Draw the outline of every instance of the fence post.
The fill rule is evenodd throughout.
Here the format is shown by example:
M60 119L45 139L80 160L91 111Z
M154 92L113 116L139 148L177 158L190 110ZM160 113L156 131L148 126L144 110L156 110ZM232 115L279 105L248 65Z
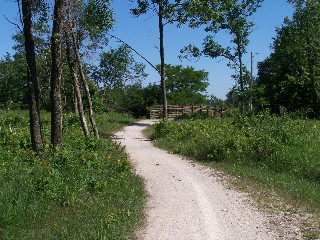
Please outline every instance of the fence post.
M150 113L150 119L154 118L153 117L152 114L153 106L150 106L150 110L149 115Z

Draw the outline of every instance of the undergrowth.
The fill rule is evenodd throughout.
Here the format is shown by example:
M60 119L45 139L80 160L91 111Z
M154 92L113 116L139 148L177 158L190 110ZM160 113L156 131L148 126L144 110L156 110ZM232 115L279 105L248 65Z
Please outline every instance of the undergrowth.
M245 176L275 189L305 204L311 209L319 211L320 207L320 124L318 120L293 119L286 117L277 117L266 114L251 116L240 115L221 119L198 119L194 118L176 121L162 121L151 128L151 137L156 140L156 145L169 149L174 152L191 157L199 161L212 162L235 175Z
M130 164L126 155L118 145L112 142L110 138L104 138L100 140L91 139L84 139L77 117L71 114L64 115L64 129L63 148L53 155L49 142L50 131L49 124L49 114L43 113L43 131L45 146L40 157L35 155L31 150L27 112L21 111L2 111L0 117L0 239L128 239L133 238L132 233L142 217L142 209L145 196L141 179L132 173ZM103 127L102 133L107 134L128 123L134 119L117 115L117 120L109 115L99 116L99 125ZM107 127L112 118L115 126Z

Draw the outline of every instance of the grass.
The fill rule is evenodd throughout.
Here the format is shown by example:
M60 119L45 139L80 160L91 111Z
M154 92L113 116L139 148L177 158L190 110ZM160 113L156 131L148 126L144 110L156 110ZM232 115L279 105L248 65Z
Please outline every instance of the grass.
M97 115L96 119L100 134L104 136L109 136L110 134L115 132L126 126L131 124L133 121L137 121L137 119L135 119L128 115L114 112L110 112L112 113L104 113Z
M37 156L30 150L31 144L29 139L27 111L2 111L0 118L0 183L1 187L0 198L0 239L134 239L133 232L143 216L142 211L145 197L145 193L141 179L132 173L130 164L125 153L107 137L98 141L93 139L88 140L84 139L77 117L71 114L65 115L63 149L53 155L50 148L49 141L50 132L49 125L49 114L43 113L43 130L45 145L42 156ZM98 124L101 129L102 135L107 135L133 120L132 118L122 115L111 114L98 116Z
M298 119L292 119L288 117L279 117L262 114L254 116L239 116L220 119L202 119L194 118L175 121L162 121L151 128L149 133L158 146L189 157L213 167L255 183L266 189L276 190L282 197L291 199L295 204L303 207L319 216L320 208L320 122L316 120ZM320 236L320 228L315 232Z

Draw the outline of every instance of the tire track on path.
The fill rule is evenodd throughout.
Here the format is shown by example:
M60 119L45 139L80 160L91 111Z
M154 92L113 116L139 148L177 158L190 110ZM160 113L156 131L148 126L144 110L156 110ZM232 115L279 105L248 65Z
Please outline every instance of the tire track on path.
M149 195L146 206L146 223L137 233L138 239L155 240L230 240L276 239L275 235L267 226L267 219L249 204L245 195L225 187L218 181L214 171L157 148L153 146L151 142L143 136L142 130L153 122L152 120L144 120L122 129L122 131L115 134L114 139L122 144L126 146L126 150L130 157L138 174L145 180L146 189Z

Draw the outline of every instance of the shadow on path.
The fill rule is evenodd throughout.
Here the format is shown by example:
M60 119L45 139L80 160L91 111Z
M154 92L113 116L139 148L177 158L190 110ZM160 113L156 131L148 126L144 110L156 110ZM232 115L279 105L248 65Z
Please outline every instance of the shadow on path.
M132 126L146 127L150 126L150 123L141 123L137 122L139 123L133 123Z

